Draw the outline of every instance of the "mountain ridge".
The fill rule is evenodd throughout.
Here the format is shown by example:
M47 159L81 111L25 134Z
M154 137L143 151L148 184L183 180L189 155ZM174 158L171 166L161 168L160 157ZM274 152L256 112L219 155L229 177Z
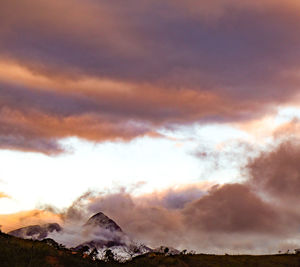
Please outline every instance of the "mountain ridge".
M108 249L122 261L127 260L132 257L144 254L153 250L143 244L133 241L122 229L116 222L100 211L92 216L80 227L85 236L85 241L75 244L71 249L75 251L80 251L84 249L91 252L94 248L103 255ZM50 224L36 225L32 225L20 228L9 232L8 234L20 238L38 240L43 240L50 236L55 242L58 234L64 234L65 229L56 223L48 223ZM51 233L54 232L58 232L52 238Z
M13 230L7 233L10 235L21 238L27 239L29 238L37 240L41 240L47 237L48 237L49 233L51 233L55 231L57 232L61 232L62 231L62 227L57 223L46 223L48 224L36 225L31 225Z

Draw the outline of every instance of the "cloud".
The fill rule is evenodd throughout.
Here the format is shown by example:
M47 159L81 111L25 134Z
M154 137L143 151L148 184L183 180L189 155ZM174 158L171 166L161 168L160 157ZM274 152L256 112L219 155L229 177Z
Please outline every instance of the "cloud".
M10 198L10 196L2 192L0 192L0 199L3 198Z
M210 194L201 198L195 202L189 204L184 211L186 218L186 222L191 228L201 230L199 231L220 232L251 232L256 233L263 232L265 233L278 231L278 215L273 207L261 199L246 186L241 184L228 184L218 188L213 189Z
M255 3L251 1L206 1L199 3L192 1L166 1L159 3L132 0L129 8L121 3L69 0L63 0L58 3L51 1L5 0L1 2L0 59L0 111L4 126L0 130L0 148L40 152L51 155L61 153L68 149L61 146L62 139L75 136L95 142L112 141L126 141L145 135L158 136L157 131L166 127L196 123L219 122L238 122L260 117L274 112L276 105L298 101L299 69L298 49L300 40L297 34L300 18L298 12L300 7L296 1L272 1L266 0Z
M32 210L28 211L24 211L12 214L1 214L0 216L1 226L3 231L8 232L16 229L22 227L30 225L41 224L52 222L57 222L61 223L61 221L60 217L56 214L46 211L42 210Z
M64 235L54 236L62 243L73 246L91 237L88 233L82 232L80 229L90 216L100 211L104 213L117 222L130 238L144 243L152 247L156 247L163 244L181 249L193 249L199 252L218 253L230 252L235 253L273 253L283 248L294 249L300 241L298 230L300 214L296 207L291 208L287 205L283 205L272 199L263 197L260 192L269 193L264 187L258 188L252 186L252 178L244 183L232 183L221 185L205 184L191 185L187 187L168 190L145 195L134 195L130 192L123 189L118 192L110 193L88 192L80 197L68 208L62 211L46 205L43 210L31 219L30 215L18 219L18 223L24 226L37 217L44 222L43 213L50 214L65 227Z
M248 170L250 174L249 180L242 183L230 183L222 185L207 184L196 184L185 187L158 192L145 195L135 195L130 191L123 189L117 192L103 193L90 191L78 198L69 208L62 210L47 205L38 210L11 215L1 215L0 218L5 231L32 224L51 222L57 222L64 226L64 234L57 236L52 236L69 246L74 246L90 237L89 233L82 232L80 229L90 216L100 211L104 213L117 222L130 238L144 243L152 247L156 247L163 244L181 249L193 249L199 252L218 253L230 252L235 253L273 253L283 249L294 249L300 241L300 236L298 232L300 215L296 205L285 205L284 201L292 196L297 197L297 182L290 172L280 172L283 182L281 192L276 184L277 177L269 176L273 167L276 174L278 162L275 154L281 155L283 150L282 146L289 146L282 143L276 150L264 152L264 156L260 155L249 161ZM299 155L295 151L284 155L289 157L291 162ZM264 169L257 168L257 161L264 165ZM287 170L291 170L291 165L287 164ZM262 160L268 157L268 161ZM274 197L266 197L270 194ZM268 176L264 176L267 172Z
M300 213L283 205L279 205L274 201L268 200L262 197L259 192L254 189L247 183L237 183L207 188L199 195L190 198L190 192L196 189L197 187L174 191L170 190L163 192L159 195L155 193L145 196L134 196L125 192L90 197L77 211L87 215L102 211L113 219L133 238L154 247L164 244L172 247L194 249L200 252L221 253L227 252L260 253L276 252L279 246L293 248L299 240L298 225ZM184 201L178 206L178 199L189 199ZM164 199L168 199L167 205Z
M251 178L249 182L256 188L269 196L278 200L278 201L289 200L297 202L299 197L300 175L299 159L300 157L300 140L296 138L292 138L287 140L286 140L278 145L270 151L264 151L260 153L260 155L249 162L247 167Z
M192 184L184 187L174 188L159 192L143 195L135 195L133 189L127 190L123 188L116 192L102 193L91 191L81 196L66 210L60 210L47 205L41 210L32 211L13 215L1 215L0 220L5 230L12 229L34 223L44 223L49 221L57 221L65 226L67 232L59 240L71 246L87 237L75 235L83 224L91 215L101 211L116 221L129 236L150 246L156 247L162 244L175 247L193 249L199 252L220 253L228 252L237 253L273 253L283 249L293 249L299 246L300 240L299 226L300 214L298 207L299 201L299 188L300 178L299 174L300 142L298 136L298 120L292 120L291 122L281 126L275 131L274 142L258 153L254 154L252 148L245 146L243 152L249 157L243 173L247 173L247 179L239 183L229 183L222 185L217 185L210 183ZM235 157L240 156L239 152L229 156ZM245 151L249 148L251 157Z
M88 192L76 200L73 205L63 212L54 210L62 219L66 225L72 223L82 224L91 215L101 211L116 221L131 238L141 241L153 247L164 244L173 247L193 249L200 252L219 253L229 252L236 253L273 253L283 249L294 249L300 242L299 228L300 214L297 207L299 192L298 176L299 170L298 163L300 147L298 139L280 140L278 144L269 147L249 159L246 167L248 179L240 183L229 183L222 185L206 184L190 185L182 188L170 189L145 195L136 195L123 189L118 192L105 193Z

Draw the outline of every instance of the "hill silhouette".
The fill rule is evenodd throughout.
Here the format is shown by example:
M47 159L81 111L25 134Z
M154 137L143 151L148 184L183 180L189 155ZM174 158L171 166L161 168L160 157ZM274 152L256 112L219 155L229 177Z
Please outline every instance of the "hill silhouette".
M0 263L1 267L10 267L14 266L23 267L76 267L123 266L134 267L141 266L145 267L150 266L172 266L179 267L184 266L215 267L219 266L226 267L242 267L246 266L271 267L295 267L300 266L300 256L295 254L267 255L260 256L240 255L208 255L204 254L188 255L179 255L167 256L161 253L150 253L135 257L133 260L125 263L118 263L111 256L107 262L98 260L94 260L93 256L79 252L76 253L57 244L53 241L47 239L43 241L26 240L8 235L0 232Z

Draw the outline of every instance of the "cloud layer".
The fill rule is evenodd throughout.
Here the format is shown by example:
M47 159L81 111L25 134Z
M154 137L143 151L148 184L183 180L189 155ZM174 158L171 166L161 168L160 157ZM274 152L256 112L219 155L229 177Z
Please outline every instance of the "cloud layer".
M300 147L299 139L291 139L282 142L268 150L263 151L254 158L249 159L246 168L248 179L241 183L230 183L222 185L205 184L193 185L183 188L171 189L146 195L135 196L131 193L124 190L118 192L102 194L95 192L88 192L76 200L68 209L61 211L48 206L34 216L26 215L19 221L19 225L28 224L28 220L37 219L45 223L44 214L52 215L52 219L64 224L67 228L74 229L84 223L91 215L101 211L117 222L130 237L153 247L165 245L183 249L193 249L199 252L218 253L274 253L299 247L300 243L300 213L298 208L299 200L299 155ZM60 239L60 242L65 242L70 245L71 240L77 240L75 236L69 236L65 241ZM12 229L7 223L3 229ZM9 215L5 221L9 222ZM75 232L70 230L70 234Z
M297 33L300 22L299 5L296 1L276 1L262 0L259 4L252 1L202 1L198 3L191 1L166 1L159 3L132 0L130 5L124 5L121 1L107 2L63 0L58 3L51 1L5 0L1 2L0 17L1 28L0 33L0 148L58 154L66 149L60 145L60 140L73 136L97 142L126 140L145 135L157 136L157 130L165 127L202 122L217 122L246 120L271 112L276 105L297 100L300 38Z
M159 193L155 193L145 196L135 196L125 191L117 193L103 195L87 194L74 203L64 214L64 220L85 217L101 210L119 223L123 229L133 237L155 247L164 244L181 248L194 249L201 252L211 252L222 253L226 252L243 253L275 253L279 250L294 249L300 245L300 234L299 230L300 214L298 209L299 197L299 155L300 147L299 139L292 138L281 142L262 152L255 157L249 159L245 169L248 174L248 179L241 183L230 183L222 185L211 185L207 187L192 185L186 188L172 189ZM78 214L74 218L73 214Z

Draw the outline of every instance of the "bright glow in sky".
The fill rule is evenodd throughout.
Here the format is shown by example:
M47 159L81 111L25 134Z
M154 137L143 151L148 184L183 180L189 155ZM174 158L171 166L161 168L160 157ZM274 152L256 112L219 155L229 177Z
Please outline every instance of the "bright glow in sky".
M208 146L213 146L218 140L223 142L237 132L226 127L225 126L221 136L217 135L213 127L205 127L201 129L197 129L193 135L196 139L161 139L141 138L128 143L115 143L93 144L74 139L63 142L73 148L73 153L63 155L56 157L50 157L40 154L0 150L0 159L2 163L0 174L2 181L1 186L5 192L11 196L11 200L4 199L0 200L6 205L0 205L0 212L5 213L34 208L38 203L42 204L51 203L60 207L68 206L74 199L88 190L97 190L101 191L117 189L122 186L129 188L140 182L146 182L137 192L149 192L153 190L161 190L167 187L195 183L208 178L200 176L204 172L205 164L192 153L196 151L199 141Z
M239 172L234 165L229 165L225 155L218 160L226 162L218 170L211 166L211 159L199 158L194 155L198 152L227 150L226 145L237 140L249 142L254 141L256 136L227 125L210 125L201 127L197 126L186 128L182 128L175 132L163 131L170 138L140 138L128 143L110 143L94 144L76 139L69 139L64 141L64 145L72 147L72 152L55 157L51 157L36 153L27 153L4 150L0 150L1 171L0 169L1 189L9 195L11 199L4 198L0 200L0 213L9 213L34 208L39 205L51 203L53 205L61 208L69 205L79 196L89 190L105 192L118 189L124 186L128 190L132 189L136 194L194 183L207 180L222 183L239 179ZM275 127L287 122L296 116L300 116L300 109L292 108L278 110L278 114L274 119L270 119Z
M65 143L71 144L74 149L74 153L53 158L39 154L4 151L0 151L0 159L2 163L1 173L3 190L13 197L9 206L1 205L0 212L10 212L18 210L34 208L37 203L51 203L60 207L69 205L75 198L88 190L97 190L101 191L143 182L148 183L142 191L147 191L176 184L181 184L198 179L201 172L201 167L197 159L187 153L187 149L183 146L178 146L176 142L162 139L152 140L148 137L128 143L108 143L95 145L77 140L69 140ZM34 190L34 194L28 193Z
M224 183L238 178L239 172L231 166L218 169L209 169L209 160L198 158L194 154L202 150L218 150L225 144L237 139L250 141L250 134L228 126L213 125L209 126L184 128L176 132L163 132L171 138L158 138L153 139L148 137L137 139L128 143L113 143L93 144L75 139L64 140L64 144L71 147L73 152L55 157L51 157L36 153L27 153L3 150L0 151L1 168L0 173L2 190L11 196L11 199L1 198L0 213L6 213L35 208L37 205L50 203L61 208L70 205L74 199L89 190L97 190L105 192L109 190L116 190L123 186L129 190L133 188L135 193L143 193L181 185L195 183L206 180ZM282 118L289 114L288 110L281 112L277 120L282 122ZM142 182L140 187L134 186Z
M211 159L200 158L194 155L198 152L227 150L226 145L237 140L251 142L255 136L227 125L210 125L201 127L197 126L186 128L182 128L175 132L163 131L170 138L140 138L128 143L110 143L94 144L76 139L65 140L64 145L72 147L72 152L55 157L46 156L38 153L27 153L4 150L0 151L1 168L0 173L2 190L11 196L11 199L1 198L0 213L7 213L34 208L38 205L50 203L60 208L68 206L79 196L89 190L97 190L103 192L119 189L124 186L128 190L133 189L135 194L148 192L207 180L222 183L240 179L238 170L226 160L226 155L220 158L220 162L226 161L218 170L211 166ZM272 120L277 122L277 126L288 121L300 112L296 109L285 109L279 111L278 116Z

